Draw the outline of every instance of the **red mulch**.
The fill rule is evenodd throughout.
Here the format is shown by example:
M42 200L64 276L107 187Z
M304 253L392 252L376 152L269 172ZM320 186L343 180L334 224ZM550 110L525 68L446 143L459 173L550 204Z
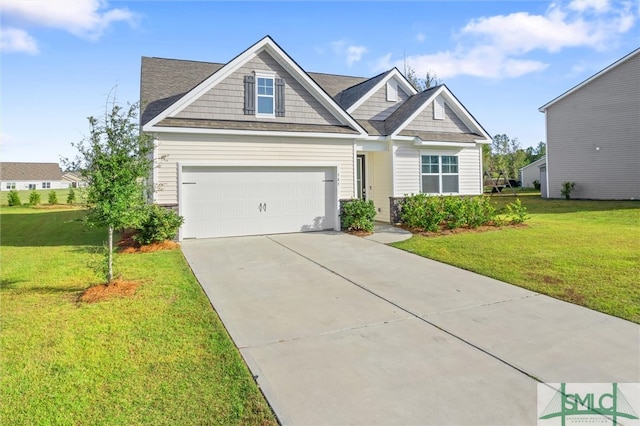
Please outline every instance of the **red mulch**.
M116 243L120 253L130 254L135 253L147 253L165 250L172 250L178 248L179 244L173 241L166 241L158 243L154 243L147 245L141 245L134 241L133 236L135 235L135 231L126 231L122 233L120 240Z
M134 295L136 290L140 284L139 282L127 281L117 279L108 284L102 284L91 287L81 294L78 300L79 302L94 303L114 297L125 297Z

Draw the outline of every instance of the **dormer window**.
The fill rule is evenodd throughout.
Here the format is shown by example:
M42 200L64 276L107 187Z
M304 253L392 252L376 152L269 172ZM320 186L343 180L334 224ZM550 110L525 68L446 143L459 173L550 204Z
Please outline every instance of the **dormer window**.
M285 81L274 74L270 74L262 72L257 72L253 75L246 75L244 79L245 99L244 111L245 115L253 115L257 117L268 118L281 117L285 117Z

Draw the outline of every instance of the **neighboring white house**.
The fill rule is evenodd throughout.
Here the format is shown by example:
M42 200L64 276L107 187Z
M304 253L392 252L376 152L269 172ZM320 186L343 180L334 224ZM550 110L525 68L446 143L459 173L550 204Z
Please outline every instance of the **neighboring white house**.
M143 57L141 73L141 123L143 131L155 137L153 180L155 203L178 210L185 219L179 238L193 238L340 229L339 213L341 200L363 198L374 202L377 212L377 220L397 221L397 198L413 193L469 195L482 194L482 144L490 143L490 136L446 86L440 85L418 93L396 68L370 78L305 72L283 49L267 36L225 64Z
M62 175L62 179L67 182L70 188L83 188L88 186L87 182L79 173L73 172L66 172Z
M534 186L533 182L537 180L539 184L542 180L541 179L540 169L546 162L546 157L543 157L525 166L520 169L520 179L522 187L533 188Z
M2 162L0 165L0 191L16 190L49 189L63 189L69 187L69 183L63 179L63 175L58 163L40 163L18 162Z
M546 145L546 161L547 187L542 197L559 198L563 182L575 182L575 188L570 198L599 199L640 199L640 48L629 54L538 109L545 114L547 138Z

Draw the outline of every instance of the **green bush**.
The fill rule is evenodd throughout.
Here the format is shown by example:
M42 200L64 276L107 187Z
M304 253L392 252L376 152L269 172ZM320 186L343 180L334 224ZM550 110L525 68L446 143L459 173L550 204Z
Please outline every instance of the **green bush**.
M41 202L41 197L39 193L35 190L32 190L29 197L29 204L35 206L35 205L39 205Z
M575 188L575 182L563 182L562 185L561 190L561 194L568 200L570 199L570 195L571 193Z
M533 184L535 190L540 190L541 188L541 184L539 180L535 180L534 179Z
M70 188L67 197L67 204L72 204L76 201L76 197L75 192L73 188Z
M8 206L20 206L21 202L18 191L16 190L10 190L8 194L7 199Z
M179 228L185 220L173 211L164 208L154 204L146 205L143 219L140 225L136 230L137 234L133 236L134 241L143 245L174 239Z
M529 219L526 207L522 205L519 198L514 202L510 203L506 205L507 213L511 220L511 224L520 224L524 222Z
M53 190L51 190L48 195L48 202L49 204L54 205L58 203L57 196L56 192Z
M432 196L424 194L417 194L405 198L402 203L401 210L401 219L403 223L413 228L423 229L430 232L438 232L443 225L450 229L454 229L466 226L474 228L494 222L496 218L496 208L492 205L489 197L480 196L468 198L456 197Z
M342 227L345 229L352 231L363 231L372 232L374 227L374 219L376 215L375 206L371 200L363 200L357 199L346 202L343 206Z

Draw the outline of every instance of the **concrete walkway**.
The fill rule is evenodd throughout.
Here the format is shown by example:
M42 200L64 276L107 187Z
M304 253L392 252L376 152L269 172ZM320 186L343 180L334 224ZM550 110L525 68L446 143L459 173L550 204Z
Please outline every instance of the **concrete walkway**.
M335 232L312 233L184 241L182 247L186 257L282 424L328 425L349 424L536 424L538 380L549 383L640 382L640 329L638 325L404 252L372 240Z

